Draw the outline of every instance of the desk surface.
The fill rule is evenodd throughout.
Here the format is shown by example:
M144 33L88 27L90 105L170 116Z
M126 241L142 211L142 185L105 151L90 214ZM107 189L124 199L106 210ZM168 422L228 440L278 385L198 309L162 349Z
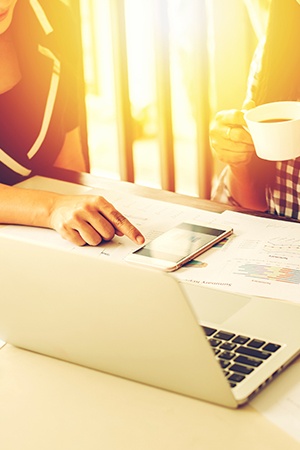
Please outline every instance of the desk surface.
M5 345L0 352L0 404L1 416L0 447L4 450L83 450L166 450L230 449L281 450L285 448L291 450L300 449L300 444L257 412L249 405L238 410L231 410L88 369ZM205 201L170 193L166 193L121 182L122 189L126 188L130 193L141 194L162 200L173 201L195 207L222 212L222 206ZM120 188L120 182L90 177L86 184L91 187Z
M184 205L214 212L223 212L225 208L237 211L260 215L265 215L256 212L247 210L243 208L232 207L219 203L186 195L139 185L132 183L100 177L85 173L79 173L63 169L53 169L47 175L52 178L94 188L100 188L116 190L122 189L122 192L126 192L130 194L134 194L145 197Z
M0 351L0 398L1 422L0 445L3 450L155 450L215 450L223 449L266 450L299 449L300 445L248 406L238 410L231 410L206 403L63 362L15 348L7 345Z
M92 188L100 188L118 190L122 189L123 192L172 203L183 204L190 207L221 213L226 209L256 216L288 221L295 222L299 222L298 220L284 217L279 217L265 213L247 209L240 207L227 205L196 197L186 195L139 185L132 183L95 176L87 173L80 173L63 169L53 168L50 173L45 174L41 173L42 175L59 180L65 181Z

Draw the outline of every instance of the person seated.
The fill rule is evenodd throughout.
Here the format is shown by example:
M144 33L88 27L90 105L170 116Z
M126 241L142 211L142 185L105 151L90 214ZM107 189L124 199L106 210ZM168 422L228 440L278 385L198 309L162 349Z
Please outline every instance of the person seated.
M18 224L51 228L57 231L61 236L77 245L97 245L103 240L110 240L116 235L125 235L140 245L145 241L143 235L118 211L105 198L89 195L73 196L20 188L14 185L30 176L45 172L54 166L77 171L87 171L87 164L82 151L79 122L77 65L78 60L75 29L70 9L63 0L0 0L0 190L0 224Z
M264 41L255 54L251 67L249 77L248 90L243 107L239 110L228 110L217 113L211 125L210 134L211 146L218 159L226 164L212 197L213 200L239 205L245 208L260 211L264 211L277 215L300 220L300 158L285 161L271 162L260 159L256 155L251 137L247 130L244 115L246 110L258 105L275 101L289 100L300 101L300 53L298 43L300 39L300 0L271 0L268 24Z

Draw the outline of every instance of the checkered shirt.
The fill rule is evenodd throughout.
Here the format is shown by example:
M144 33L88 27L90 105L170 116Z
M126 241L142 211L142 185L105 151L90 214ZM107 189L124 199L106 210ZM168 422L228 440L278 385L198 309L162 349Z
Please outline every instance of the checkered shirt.
M270 213L280 216L284 216L300 220L300 158L276 163L275 178L275 185L266 189L266 198L269 210ZM260 41L255 52L251 65L249 75L246 98L245 101L246 103L253 98L255 98L255 93L257 88L258 76L262 69L261 62L265 44L265 37L260 40ZM300 97L296 100L300 101Z
M300 220L300 158L276 163L276 176L275 185L273 189L268 188L267 193L267 200L269 207L269 212L280 216L284 216Z

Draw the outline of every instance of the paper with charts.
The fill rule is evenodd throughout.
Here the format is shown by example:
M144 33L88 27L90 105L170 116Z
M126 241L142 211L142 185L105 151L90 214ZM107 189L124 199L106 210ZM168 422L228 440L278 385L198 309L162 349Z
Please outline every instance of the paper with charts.
M256 217L229 211L219 214L180 205L150 199L110 190L93 189L88 193L103 195L110 201L133 223L142 231L148 241L177 224L188 221L198 224L203 224L220 227L231 225L235 234L172 274L182 281L240 293L288 300L300 303L300 225L296 223ZM126 237L115 237L111 242L103 243L96 247L77 247L61 238L57 233L51 230L9 225L0 228L0 234L11 236L55 247L76 253L84 253L97 258L108 258L121 261L137 247Z

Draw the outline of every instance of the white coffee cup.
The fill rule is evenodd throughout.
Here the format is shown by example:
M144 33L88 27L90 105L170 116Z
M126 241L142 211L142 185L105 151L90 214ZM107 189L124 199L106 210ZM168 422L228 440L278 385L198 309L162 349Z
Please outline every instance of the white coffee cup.
M264 104L256 107L246 112L244 116L246 122L253 141L256 153L262 159L274 161L282 161L297 158L300 154L300 102L294 101L282 101Z

